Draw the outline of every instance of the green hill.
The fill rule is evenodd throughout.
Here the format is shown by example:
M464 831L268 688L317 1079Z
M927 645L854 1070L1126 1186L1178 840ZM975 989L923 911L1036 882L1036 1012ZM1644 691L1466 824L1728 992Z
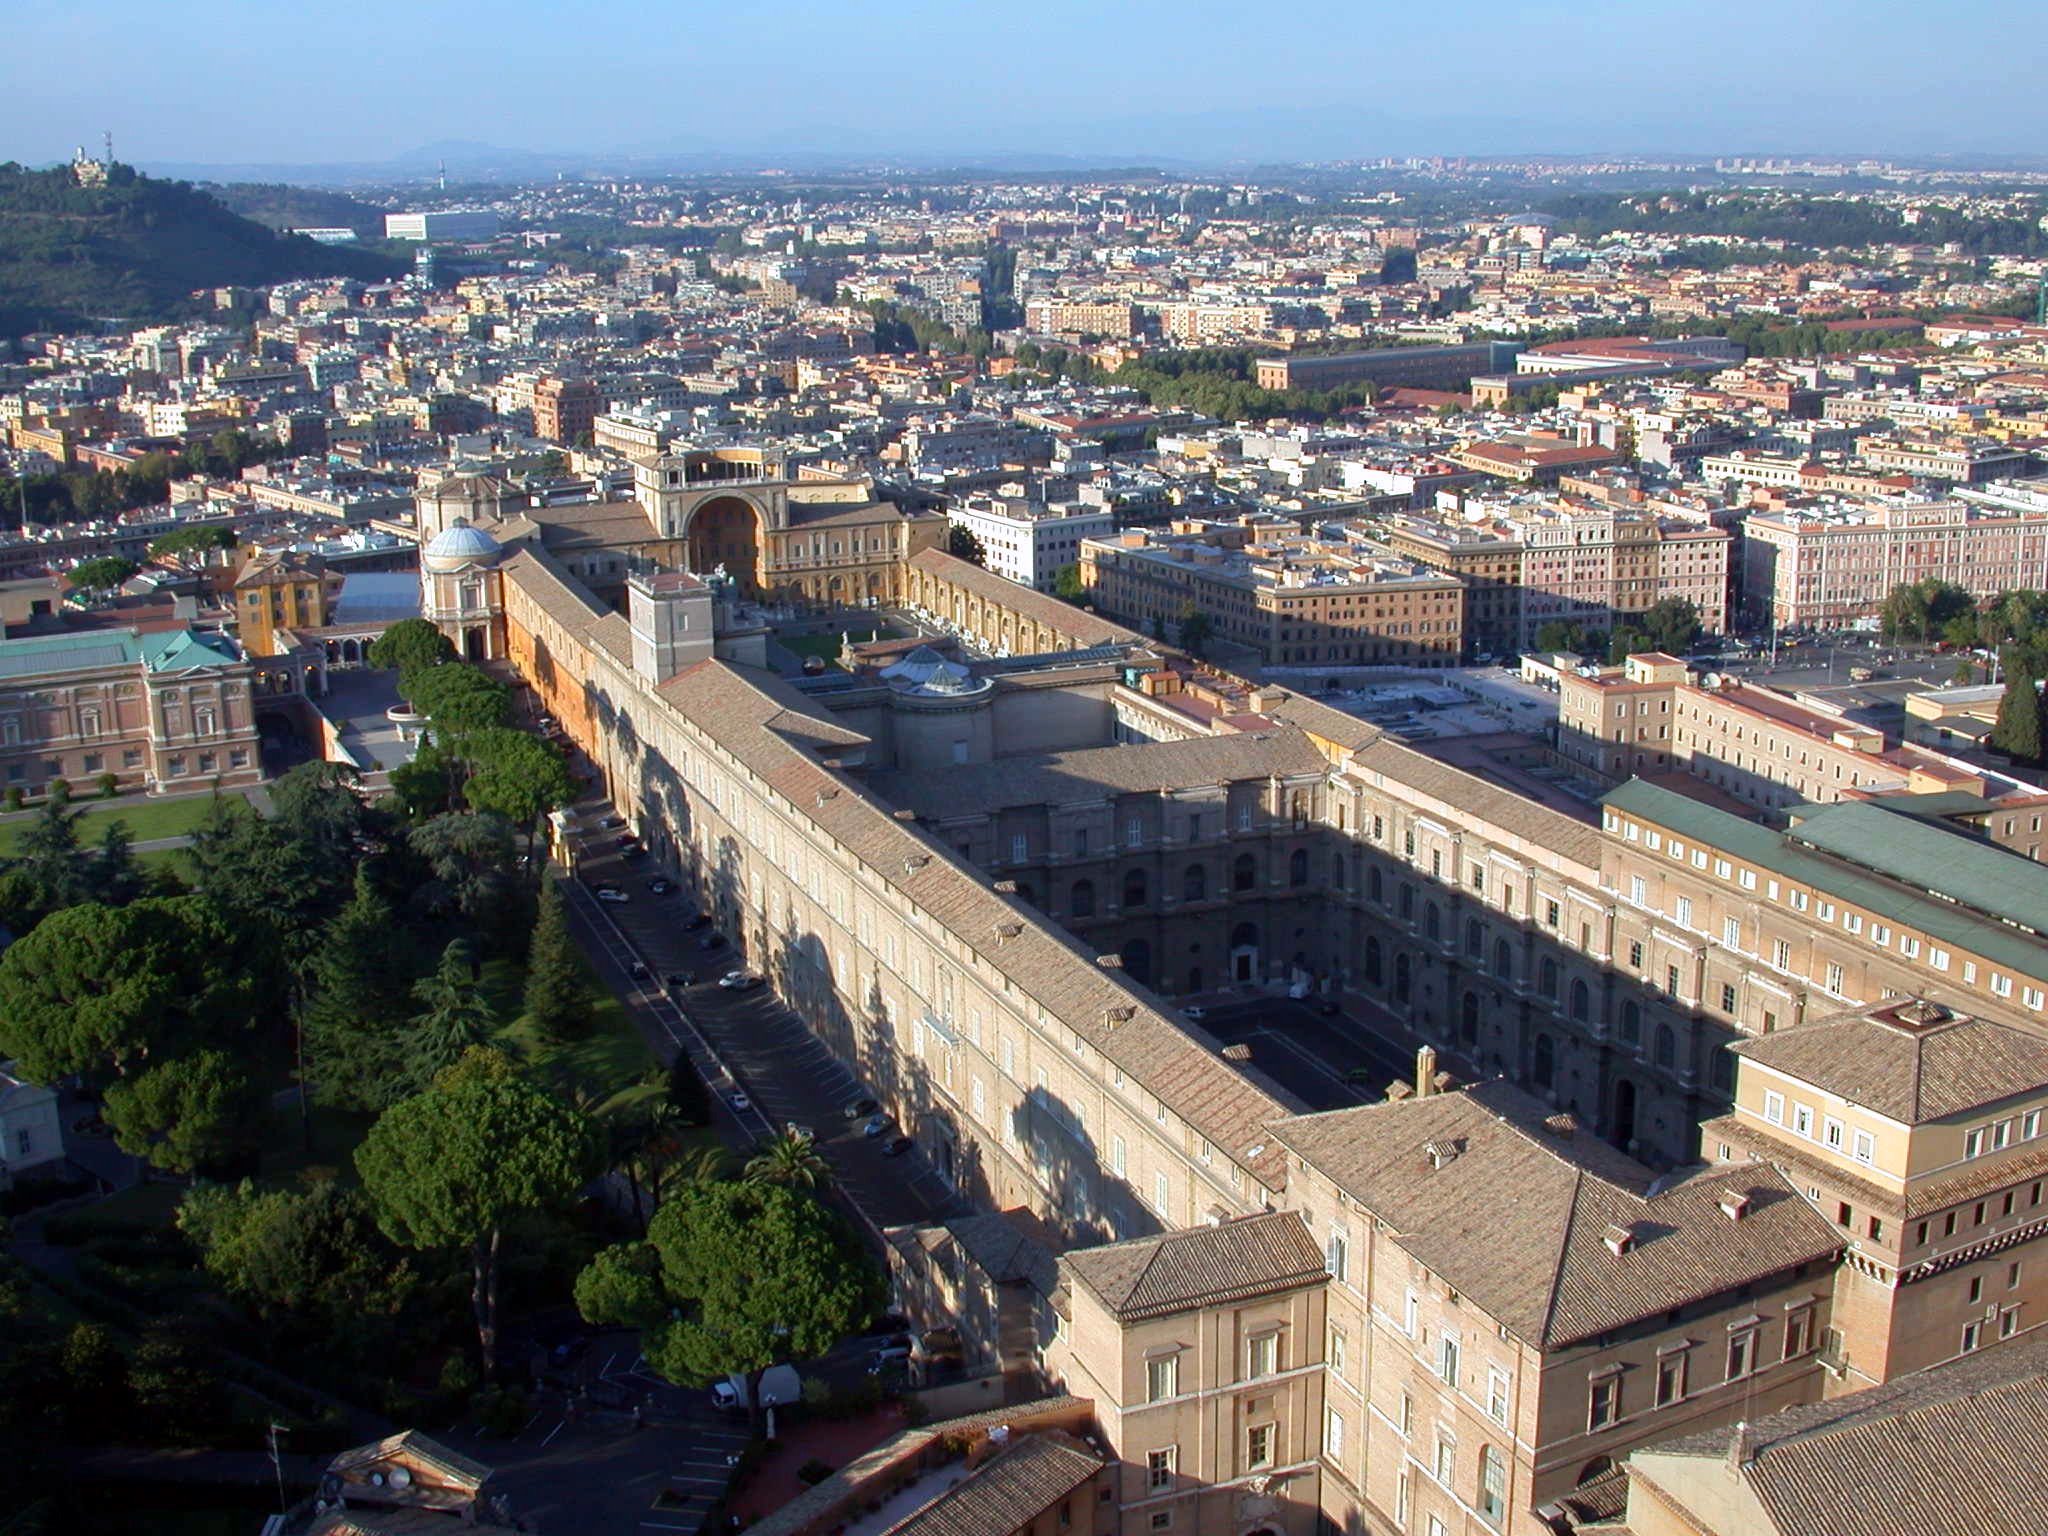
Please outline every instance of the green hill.
M405 264L387 256L286 236L234 213L215 198L182 182L153 180L117 163L102 187L79 187L68 167L38 172L10 162L0 165L0 336L40 329L82 329L109 318L138 324L176 318L195 309L194 291L228 285L263 286L297 278L343 276L378 281L403 274Z
M382 241L385 209L367 204L341 192L282 184L260 183L228 183L204 187L234 212L278 231L294 228L351 228L363 241Z

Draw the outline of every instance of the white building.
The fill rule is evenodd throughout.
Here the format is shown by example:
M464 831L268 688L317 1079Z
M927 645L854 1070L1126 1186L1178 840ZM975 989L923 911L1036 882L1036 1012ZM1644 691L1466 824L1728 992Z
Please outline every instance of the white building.
M974 496L948 510L949 521L970 531L981 543L988 571L1041 592L1052 593L1058 572L1065 566L1079 564L1081 540L1108 536L1115 531L1115 513L1108 508L1071 503L1049 506L1010 496Z
M492 239L500 232L500 219L496 213L482 210L448 210L444 211L390 213L385 215L385 238L420 241L448 240L452 241Z
M36 1168L62 1160L65 1155L57 1095L52 1090L26 1082L13 1075L10 1064L0 1064L0 1189L10 1188L18 1177Z

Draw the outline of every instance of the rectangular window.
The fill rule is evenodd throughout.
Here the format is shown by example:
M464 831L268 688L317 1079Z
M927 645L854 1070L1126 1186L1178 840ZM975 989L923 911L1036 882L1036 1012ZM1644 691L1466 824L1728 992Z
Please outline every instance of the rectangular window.
M1733 1334L1729 1340L1727 1366L1727 1379L1731 1381L1745 1378L1754 1371L1756 1362L1756 1348L1757 1334L1753 1329Z
M1111 1161L1113 1172L1120 1177L1125 1176L1127 1161L1127 1150L1124 1138L1119 1133L1111 1137Z
M1841 963L1830 962L1826 965L1823 986L1824 990L1836 996L1844 995L1844 973Z
M1595 1430L1613 1424L1620 1417L1621 1389L1620 1375L1612 1375L1590 1383L1588 1427Z
M1026 834L1018 833L1013 835L1011 857L1013 862L1025 862L1028 856L1028 838Z
M1867 1164L1874 1162L1874 1136L1866 1131L1858 1130L1854 1133L1853 1144L1853 1154L1856 1160Z
M1489 1368L1488 1389L1488 1415L1498 1423L1506 1424L1508 1416L1510 1379L1506 1373L1498 1368Z
M1275 1374L1278 1368L1278 1334L1267 1334L1247 1340L1247 1358L1246 1379L1255 1379Z
M1801 1308L1787 1314L1784 1350L1784 1358L1789 1360L1807 1353L1812 1345L1813 1336L1811 1311Z
M1325 1453L1330 1459L1341 1463L1344 1451L1345 1422L1341 1415L1334 1409L1327 1409L1324 1442Z
M1965 1132L1963 1156L1967 1159L1979 1157L1984 1150L1984 1128L1978 1127Z
M1147 1361L1147 1377L1148 1401L1155 1402L1170 1399L1178 1394L1178 1355L1169 1355Z
M1503 1518L1505 1505L1503 1458L1491 1447L1484 1447L1481 1453L1479 1497L1481 1517L1496 1522Z
M1741 948L1742 926L1740 917L1725 917L1723 924L1723 943L1732 950Z
M1803 1104L1795 1104L1793 1114L1793 1128L1796 1134L1810 1138L1813 1132L1814 1112L1810 1107Z
M1262 1468L1272 1465L1273 1458L1274 1425L1264 1424L1252 1426L1246 1431L1246 1455L1245 1464L1248 1469Z
M1682 926L1690 928L1693 922L1693 904L1691 898L1682 896L1676 899L1675 908L1675 919Z
M1332 1328L1329 1333L1327 1354L1330 1368L1337 1376L1342 1377L1346 1375L1347 1335L1340 1329Z
M1767 1090L1764 1096L1764 1115L1767 1121L1774 1124L1782 1124L1784 1120L1784 1108L1785 1102L1782 1093L1772 1090Z
M1150 1490L1168 1489L1173 1483L1177 1465L1177 1445L1149 1451L1147 1459L1147 1483Z
M1405 1295L1403 1314L1403 1330L1410 1339L1417 1337L1418 1325L1418 1299L1416 1293L1410 1291Z
M1737 991L1734 985L1725 983L1720 987L1721 1009L1724 1013L1732 1014L1737 1011L1738 1003Z
M1962 1353L1973 1352L1978 1349L1981 1341L1981 1325L1975 1321L1964 1326L1961 1336L1960 1349Z
M1437 1366L1437 1373L1445 1382L1454 1386L1459 1382L1459 1369L1460 1341L1456 1332L1446 1331L1440 1336Z
M1331 1277L1340 1282L1348 1280L1348 1238L1343 1232L1333 1230L1329 1235L1326 1246L1326 1267Z
M1170 1178L1167 1172L1162 1171L1155 1174L1154 1208L1156 1213L1164 1217L1169 1214L1170 1200Z
M1665 1407L1682 1400L1686 1394L1688 1353L1681 1351L1659 1361L1656 1381L1655 1402L1657 1407Z
M1446 1436L1439 1435L1435 1449L1434 1474L1438 1481L1448 1486L1455 1481L1455 1442Z

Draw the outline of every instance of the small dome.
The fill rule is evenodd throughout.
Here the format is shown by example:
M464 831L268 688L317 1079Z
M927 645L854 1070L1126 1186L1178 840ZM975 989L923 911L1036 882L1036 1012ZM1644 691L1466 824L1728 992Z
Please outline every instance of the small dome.
M502 552L500 544L490 534L462 519L458 519L427 544L423 552L423 561L431 569L450 571L468 564L493 564Z

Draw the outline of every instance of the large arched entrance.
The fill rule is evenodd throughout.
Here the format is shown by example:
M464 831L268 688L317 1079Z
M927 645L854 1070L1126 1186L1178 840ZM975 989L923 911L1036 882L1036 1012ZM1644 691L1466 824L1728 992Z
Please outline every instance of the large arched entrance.
M753 505L739 496L720 496L699 506L688 523L688 568L699 575L710 574L722 565L727 575L738 582L742 591L753 595L761 590L761 516Z

